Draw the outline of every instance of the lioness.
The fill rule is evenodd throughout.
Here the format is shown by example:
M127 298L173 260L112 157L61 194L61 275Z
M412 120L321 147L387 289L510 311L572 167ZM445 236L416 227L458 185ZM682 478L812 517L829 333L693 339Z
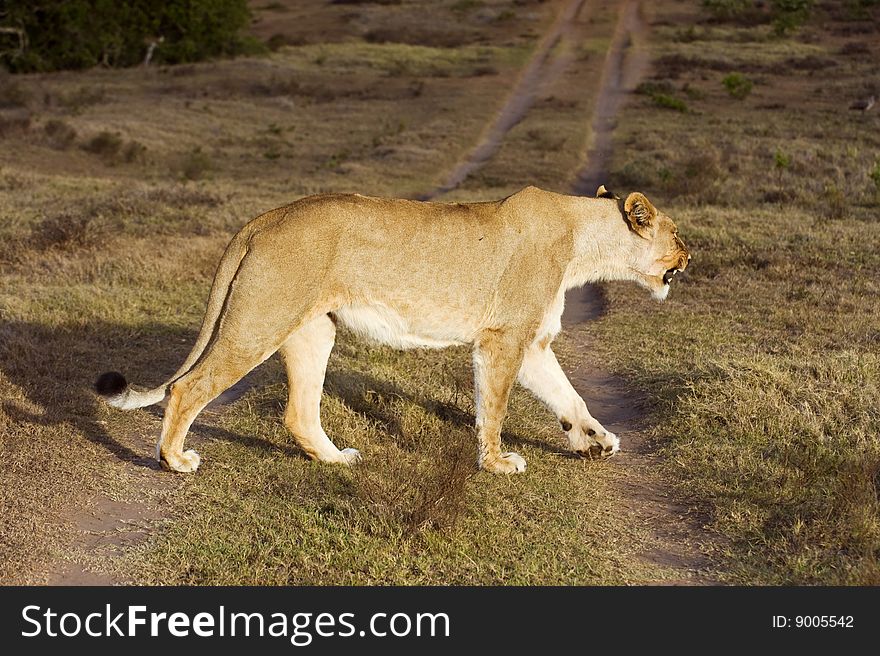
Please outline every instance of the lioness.
M529 187L500 201L474 203L437 203L342 194L311 196L256 217L232 239L220 261L196 344L182 366L169 380L151 391L133 391L119 372L102 374L95 388L114 408L133 409L168 400L156 456L165 467L178 472L194 472L201 462L197 452L182 449L190 425L208 403L273 354L280 351L288 373L289 397L283 421L303 450L315 460L351 464L361 458L357 449L338 449L320 426L320 405L325 372L339 322L365 338L400 348L473 344L479 467L495 473L523 473L527 464L518 454L501 452L500 435L511 388L517 380L554 411L573 451L611 456L619 450L619 440L592 416L558 364L550 345L559 330L566 289L601 280L633 280L650 289L656 299L665 300L672 277L687 266L690 256L671 219L657 210L642 193L631 193L622 205L601 187L596 198L567 196Z

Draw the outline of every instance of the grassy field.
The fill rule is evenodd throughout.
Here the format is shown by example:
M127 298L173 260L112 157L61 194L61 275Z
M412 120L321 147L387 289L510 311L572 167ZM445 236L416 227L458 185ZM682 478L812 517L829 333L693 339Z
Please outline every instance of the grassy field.
M436 187L471 148L496 112L562 2L446 1L424 21L427 2L334 4L312 1L257 4L256 33L277 48L269 56L173 67L0 78L0 450L0 582L53 582L53 571L72 560L124 582L174 584L619 584L660 582L678 577L668 565L646 558L657 538L632 512L620 465L570 459L553 416L520 388L514 393L503 439L530 462L525 477L495 477L476 473L470 357L465 349L402 353L363 345L342 333L330 362L323 413L328 434L365 454L363 466L350 470L309 463L293 445L279 419L286 394L281 367L274 359L250 375L255 388L234 403L204 412L189 439L205 460L195 477L158 472L151 459L162 410L119 412L102 405L89 389L96 373L116 368L144 387L161 382L177 368L194 340L216 263L231 234L258 213L309 193L334 190L409 197ZM590 327L601 360L650 401L645 423L669 487L707 518L716 579L742 583L879 583L878 274L880 270L880 113L850 111L848 102L877 92L877 20L821 8L801 31L779 38L768 25L707 22L694 1L649 3L652 74L618 119L610 187L619 193L640 189L675 219L695 259L665 305L657 305L636 288L608 285L606 315ZM547 87L489 164L449 197L496 197L528 182L566 192L585 152L593 100L579 81L597 73L617 3L603 2L576 27L580 45L562 53L579 70ZM77 517L94 514L106 499L149 509L122 528L150 536L122 552L83 549ZM563 335L558 351L567 366L584 358Z
M815 11L811 21L791 38L777 39L768 26L696 23L692 3L668 3L653 16L653 77L641 86L642 95L622 113L616 137L614 187L651 189L676 219L694 258L674 299L657 310L629 288L608 288L610 311L597 327L617 372L661 402L655 416L654 440L683 493L711 510L713 527L729 540L727 562L735 580L751 583L880 584L880 386L880 277L880 113L849 110L850 102L878 93L878 14L852 12L852 3ZM753 84L744 99L733 96L744 83L724 83L733 74ZM677 110L664 97L682 103Z
M305 194L329 190L408 196L435 187L473 143L502 103L540 35L562 3L447 3L422 46L369 35L387 25L424 30L424 2L354 8L315 2L310 19L299 26L304 39L264 57L175 67L38 75L3 79L0 205L1 423L3 453L0 576L4 582L57 582L57 571L74 563L123 581L175 583L444 583L614 583L663 580L668 569L638 559L653 539L642 526L622 520L615 468L568 458L556 420L524 392L517 392L505 440L530 459L530 476L512 479L476 475L469 355L464 350L405 354L366 348L342 334L330 366L324 420L329 432L366 453L366 465L351 471L309 464L292 445L279 420L284 391L279 365L270 362L251 377L255 389L238 402L203 414L190 437L206 460L198 477L175 477L156 470L151 460L161 411L116 412L105 407L89 389L96 373L116 367L144 386L159 382L175 370L193 342L216 261L232 233L252 216ZM82 518L100 515L108 503L146 507L146 515L106 527L108 532L148 532L151 540L119 556L115 545L84 546ZM585 132L568 149L565 161L576 162ZM447 44L450 22L467 42ZM326 41L309 42L316 30L329 35ZM498 191L485 189L473 196L492 197Z

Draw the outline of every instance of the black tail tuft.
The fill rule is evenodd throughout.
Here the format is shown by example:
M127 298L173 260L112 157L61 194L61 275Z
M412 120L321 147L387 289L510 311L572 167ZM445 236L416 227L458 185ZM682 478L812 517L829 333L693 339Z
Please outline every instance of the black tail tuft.
M95 389L100 396L110 397L114 396L125 390L128 384L125 378L121 373L115 372L108 372L101 375L95 383Z

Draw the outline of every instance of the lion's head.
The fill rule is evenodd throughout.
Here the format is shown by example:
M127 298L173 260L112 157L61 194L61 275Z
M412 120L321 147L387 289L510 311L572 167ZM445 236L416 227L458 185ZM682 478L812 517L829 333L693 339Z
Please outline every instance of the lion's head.
M667 297L671 282L675 275L686 268L691 258L688 249L678 235L676 225L669 216L657 210L642 193L634 192L627 197L624 206L624 216L631 230L640 239L635 256L629 267L635 280L650 290L656 300L663 300Z

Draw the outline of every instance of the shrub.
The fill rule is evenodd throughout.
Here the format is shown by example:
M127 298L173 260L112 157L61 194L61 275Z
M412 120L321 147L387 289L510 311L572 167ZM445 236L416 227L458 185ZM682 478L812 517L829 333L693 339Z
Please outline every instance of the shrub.
M776 35L786 34L799 26L808 19L815 0L769 0L769 2L759 2L752 0L702 0L702 6L715 20L732 21L742 24L754 24L771 22Z
M108 233L106 221L100 216L91 212L64 212L43 219L32 228L29 243L32 248L39 251L89 249L95 248L105 245Z
M122 148L121 154L124 161L130 163L142 160L146 152L146 146L137 141L128 141Z
M738 73L731 73L723 78L722 83L731 97L741 100L750 94L753 87L753 82L746 77Z
M655 105L668 109L684 112L688 109L686 103L673 95L676 91L675 87L669 82L664 80L658 81L657 80L644 82L638 85L635 92L641 95L645 95L651 98Z
M196 147L184 156L181 165L181 173L184 178L191 181L202 179L213 167L212 162L208 154L203 151L200 147Z
M674 93L675 89L674 85L667 81L664 80L660 81L646 81L641 83L636 87L635 92L642 95L646 95L652 97L656 94L661 93L666 94L670 94Z
M658 184L658 179L663 177L658 168L656 162L643 158L639 158L625 163L610 176L615 187L637 189L650 189Z
M687 112L688 109L686 103L680 99L665 93L656 93L652 95L653 102L658 106L667 109L683 112Z
M77 135L76 130L68 124L61 120L53 119L46 122L43 128L48 140L50 147L57 150L65 150L71 146L75 140Z
M102 131L83 144L82 148L89 152L100 156L106 159L112 159L119 151L123 142L121 136L117 133L106 131Z
M0 62L14 72L42 71L86 68L100 64L111 66L129 66L141 63L151 42L157 43L153 58L156 62L176 63L252 51L257 41L240 33L249 25L250 13L246 0L131 0L127 3L108 0L42 0L37 7L31 0L6 0L3 4L3 24L22 31L25 36L19 47L0 49Z
M786 154L779 150L774 153L774 166L777 171L781 173L782 171L786 170L790 167L791 163L791 156Z
M785 34L795 29L808 19L811 10L813 5L813 0L772 0L773 23L774 31L779 35Z
M675 162L678 175L676 175L674 183L670 180L666 185L670 192L677 195L683 195L687 194L699 196L712 188L713 184L723 176L719 152L713 147L707 145L696 149Z

